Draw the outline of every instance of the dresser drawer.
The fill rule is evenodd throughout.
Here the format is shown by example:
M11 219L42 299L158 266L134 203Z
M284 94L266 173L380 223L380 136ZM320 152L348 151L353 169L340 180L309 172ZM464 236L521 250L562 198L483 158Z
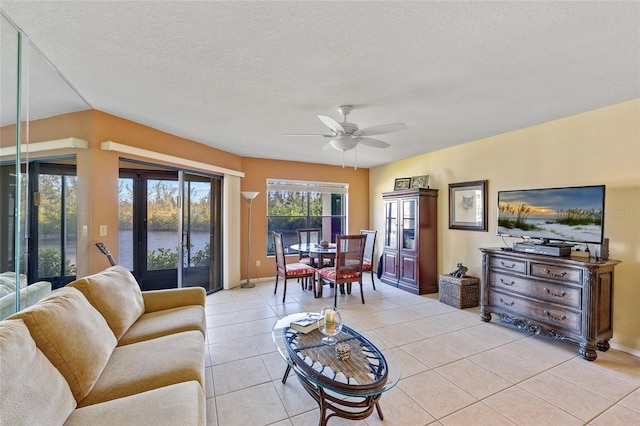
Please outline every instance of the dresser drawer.
M541 263L532 262L530 275L532 276L557 280L561 281L572 282L578 284L582 284L582 270L580 269L562 266L558 266Z
M530 319L534 321L542 322L577 334L581 334L581 313L531 301L503 293L491 291L489 295L489 304L495 306L500 310L506 310Z
M489 259L489 267L493 269L497 269L509 271L519 273L526 274L527 270L526 265L526 261L496 256Z
M537 299L548 301L580 309L582 305L581 302L581 290L570 286L548 282L538 281L494 271L491 271L489 275L489 286L493 288L501 289Z

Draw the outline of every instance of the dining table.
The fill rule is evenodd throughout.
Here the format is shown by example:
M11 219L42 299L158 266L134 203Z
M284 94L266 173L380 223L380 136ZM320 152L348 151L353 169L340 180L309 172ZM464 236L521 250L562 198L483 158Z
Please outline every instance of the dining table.
M327 259L329 266L333 266L335 260L337 248L335 243L331 243L327 246L323 246L317 243L303 243L299 244L294 244L289 246L289 252L296 252L309 253L310 258L315 259L315 265L321 267L325 266L325 259Z

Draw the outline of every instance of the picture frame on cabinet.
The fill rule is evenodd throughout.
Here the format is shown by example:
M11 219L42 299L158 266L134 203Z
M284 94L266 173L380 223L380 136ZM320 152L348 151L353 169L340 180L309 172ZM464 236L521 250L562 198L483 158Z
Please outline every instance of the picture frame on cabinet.
M429 188L429 175L423 175L421 176L414 176L411 178L411 182L410 186L412 189L415 188Z
M410 189L411 179L411 178L406 177L408 178L396 178L395 180L394 187L394 191Z
M453 229L475 231L487 231L487 180L475 181L449 184L449 229Z

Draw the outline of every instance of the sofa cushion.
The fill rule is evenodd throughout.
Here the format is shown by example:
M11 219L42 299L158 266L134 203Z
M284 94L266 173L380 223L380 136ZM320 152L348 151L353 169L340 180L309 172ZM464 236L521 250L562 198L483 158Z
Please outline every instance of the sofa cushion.
M117 343L115 336L100 313L90 304L80 291L74 288L65 287L54 291L38 303L8 318L13 319L22 319L27 327L37 346L66 379L76 400L80 401L89 393L108 361Z
M83 426L87 425L98 426L133 426L146 425L163 426L186 425L206 425L206 405L201 386L197 381L190 381L160 388L80 408L74 411L66 422L64 426Z
M108 363L91 391L84 400L79 401L78 406L82 407L132 395L161 387L192 380L197 380L204 389L204 364L205 348L203 334L197 331L187 331L115 348Z
M126 268L116 265L96 274L85 277L67 285L76 288L82 292L90 303L99 311L106 320L117 339L120 339L133 323L144 313L145 309L140 288L134 277Z
M76 407L76 401L65 379L37 347L28 330L22 320L8 320L0 322L0 353L2 357L0 364L0 424L13 425L23 424L28 425L58 425L63 423Z
M15 293L15 272L9 272L4 272L0 274L0 297ZM20 273L20 288L23 289L27 287L27 280L26 275Z
M141 316L118 341L118 346L126 345L175 333L194 330L199 331L205 336L206 328L204 307L197 305L190 305L188 306L178 307L159 311L146 313Z

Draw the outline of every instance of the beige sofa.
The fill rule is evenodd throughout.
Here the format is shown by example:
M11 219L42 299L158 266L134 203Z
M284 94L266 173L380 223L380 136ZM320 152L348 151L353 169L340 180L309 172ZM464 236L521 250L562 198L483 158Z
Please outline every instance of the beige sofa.
M114 266L97 274L80 279L58 290L34 305L0 322L0 424L15 425L202 425L206 423L204 386L206 325L204 312L205 292L201 287L141 292L133 276L125 268Z
M0 275L0 320L7 317L15 312L16 297L15 290L15 272L5 272ZM32 305L47 295L51 290L51 283L46 281L40 281L27 285L27 276L21 273L20 278L20 307L23 309Z

